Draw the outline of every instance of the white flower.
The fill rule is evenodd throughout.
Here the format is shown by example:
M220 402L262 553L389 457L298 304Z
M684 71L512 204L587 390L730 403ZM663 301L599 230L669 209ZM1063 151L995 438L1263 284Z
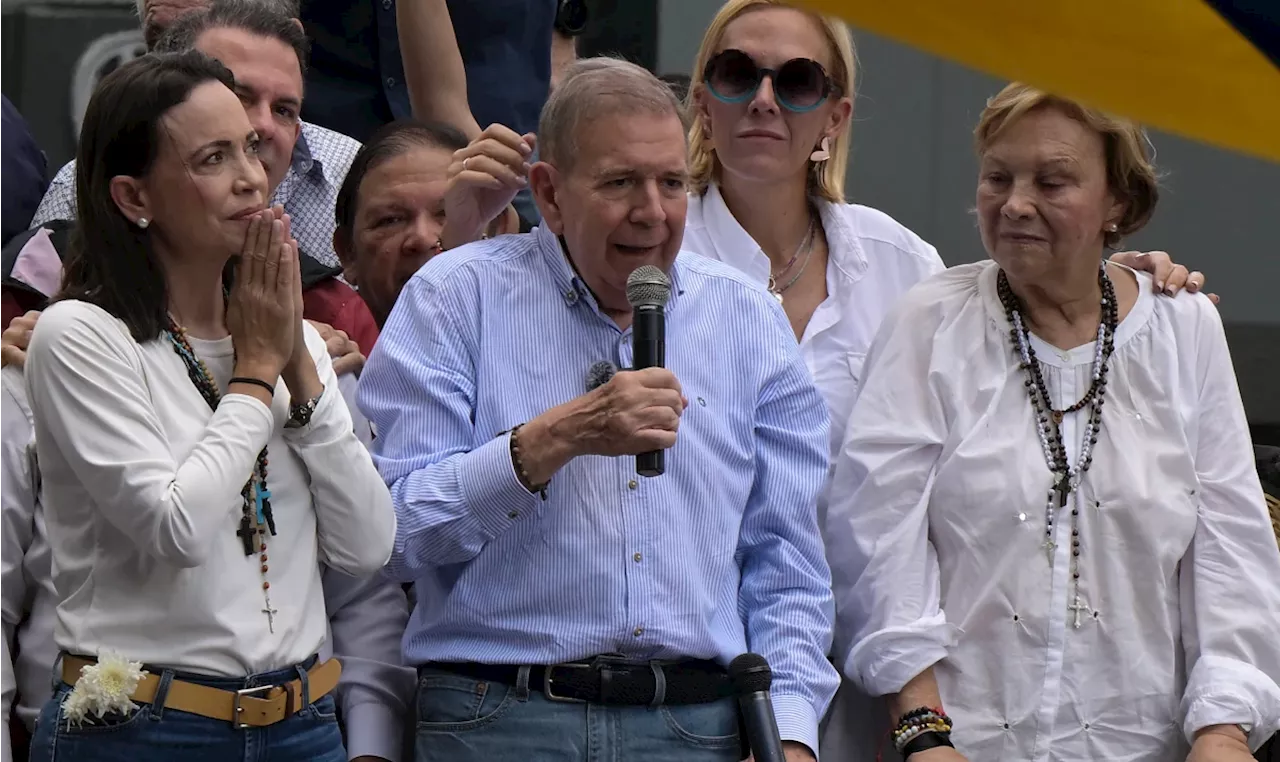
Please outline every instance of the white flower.
M73 723L80 725L90 713L100 719L110 713L128 714L138 707L129 699L137 689L139 683L148 673L141 669L141 662L129 661L115 653L108 652L101 655L97 664L82 667L80 678L61 706L69 726Z

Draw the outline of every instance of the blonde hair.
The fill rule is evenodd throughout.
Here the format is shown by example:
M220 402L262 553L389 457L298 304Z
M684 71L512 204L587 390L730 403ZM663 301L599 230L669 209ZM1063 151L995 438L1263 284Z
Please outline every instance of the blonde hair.
M976 153L981 157L1009 126L1029 113L1042 108L1055 108L1097 133L1103 140L1107 182L1111 191L1126 207L1121 219L1116 222L1117 231L1104 233L1107 247L1115 247L1123 237L1137 232L1152 218L1158 199L1158 177L1152 158L1151 144L1144 130L1135 122L1091 108L1071 99L1050 94L1027 85L1015 82L1008 85L987 102L974 133Z
M718 181L722 169L705 133L705 126L694 102L697 91L704 87L704 71L711 56L716 53L728 25L742 15L756 9L770 7L792 8L808 15L819 24L831 49L833 61L832 70L828 74L839 88L842 96L853 97L856 72L856 54L851 35L844 23L834 18L817 15L783 0L729 0L714 16L704 36L695 60L685 107L692 118L689 142L691 185L695 192L703 194L711 182ZM828 161L812 164L809 171L810 194L835 203L845 203L844 187L849 153L850 126L846 125L844 132L831 140Z

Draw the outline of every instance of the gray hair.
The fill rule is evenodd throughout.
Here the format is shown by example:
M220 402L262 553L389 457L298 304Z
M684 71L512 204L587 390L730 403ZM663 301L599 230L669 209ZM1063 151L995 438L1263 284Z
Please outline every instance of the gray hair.
M645 113L676 116L687 129L685 113L671 88L646 69L628 61L611 57L592 57L578 60L566 68L561 81L548 98L541 113L538 129L539 153L541 158L562 171L568 171L576 154L579 123L595 120L608 113Z

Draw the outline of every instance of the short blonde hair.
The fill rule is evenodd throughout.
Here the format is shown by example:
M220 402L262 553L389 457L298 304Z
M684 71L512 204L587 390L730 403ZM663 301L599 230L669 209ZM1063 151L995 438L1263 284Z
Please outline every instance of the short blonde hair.
M989 100L979 119L974 135L976 152L981 157L1009 126L1032 111L1044 108L1055 108L1097 133L1104 142L1104 157L1108 186L1117 199L1126 205L1115 233L1105 233L1105 242L1108 247L1115 247L1123 237L1139 231L1152 218L1158 199L1158 177L1152 158L1151 144L1145 132L1137 123L1086 106L1072 99L1050 94L1022 83L1011 83Z
M694 103L697 91L704 87L704 71L711 56L717 52L727 26L734 20L750 11L767 7L793 8L809 15L820 25L831 49L833 64L829 75L838 87L842 96L854 97L856 66L855 48L847 26L837 19L818 15L784 0L728 0L713 18L703 38L691 73L689 90L685 107L692 117L689 145L691 180L692 188L701 195L713 181L718 181L722 169L706 135L703 120ZM844 186L849 154L850 123L841 135L837 135L831 143L829 159L821 164L811 164L809 176L810 194L835 203L845 203Z

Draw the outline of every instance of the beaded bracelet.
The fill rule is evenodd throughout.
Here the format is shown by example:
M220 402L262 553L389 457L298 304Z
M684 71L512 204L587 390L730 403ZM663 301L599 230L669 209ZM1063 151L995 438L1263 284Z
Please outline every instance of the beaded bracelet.
M924 733L949 734L952 729L952 723L949 717L939 708L921 707L904 714L899 720L897 725L891 733L895 748L901 753L908 744Z
M519 424L510 430L509 440L510 452L513 467L522 486L532 494L538 494L542 500L547 501L547 488L550 480L539 485L533 484L524 465L520 452L518 437L519 432L524 424Z

